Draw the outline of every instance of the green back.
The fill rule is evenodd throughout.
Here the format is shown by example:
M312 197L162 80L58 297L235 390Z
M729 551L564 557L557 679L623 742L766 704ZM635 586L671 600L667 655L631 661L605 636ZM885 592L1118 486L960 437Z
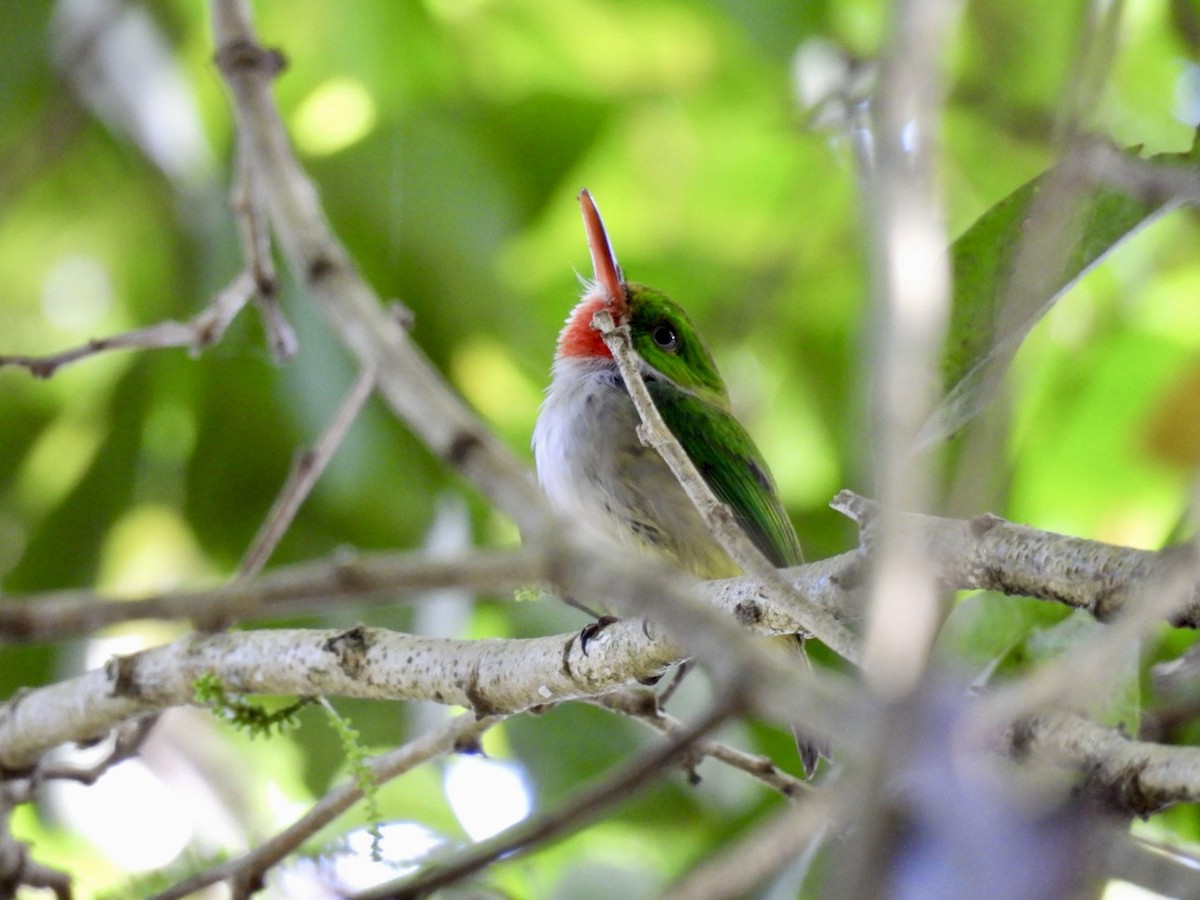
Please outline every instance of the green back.
M647 387L669 430L679 441L715 495L731 509L740 527L775 566L784 567L802 563L802 554L792 525L782 506L771 475L752 439L732 414L725 386L705 345L681 307L657 291L635 284L628 284L631 308L630 323L634 346L642 358L666 378L648 378ZM666 351L654 339L654 328L664 324L671 326L678 338L675 348Z

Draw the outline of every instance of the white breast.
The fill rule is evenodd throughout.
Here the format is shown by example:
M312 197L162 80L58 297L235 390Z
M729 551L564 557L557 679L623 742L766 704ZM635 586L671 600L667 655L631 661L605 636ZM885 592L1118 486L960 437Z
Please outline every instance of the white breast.
M555 362L553 378L533 433L533 447L539 480L553 503L569 514L583 520L597 532L625 547L653 547L699 575L730 574L730 561L711 538L691 502L657 452L643 445L635 433L639 419L612 359L561 358Z

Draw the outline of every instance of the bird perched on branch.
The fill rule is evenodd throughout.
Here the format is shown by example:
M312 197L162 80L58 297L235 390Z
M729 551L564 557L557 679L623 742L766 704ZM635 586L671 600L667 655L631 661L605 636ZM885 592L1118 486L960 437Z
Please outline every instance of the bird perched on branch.
M628 325L644 381L657 410L715 496L730 508L735 522L774 566L785 567L803 562L799 543L762 456L731 410L726 388L710 353L682 307L652 287L624 281L597 210L586 189L579 194L595 274L559 335L551 382L534 430L533 447L539 480L555 506L574 513L625 547L655 550L697 576L708 579L738 576L742 571L721 546L660 454L640 440L637 430L640 420L617 364L593 320L599 310L608 310L617 325ZM805 771L811 773L824 751L820 744L796 736ZM803 659L803 635L792 635L777 639Z

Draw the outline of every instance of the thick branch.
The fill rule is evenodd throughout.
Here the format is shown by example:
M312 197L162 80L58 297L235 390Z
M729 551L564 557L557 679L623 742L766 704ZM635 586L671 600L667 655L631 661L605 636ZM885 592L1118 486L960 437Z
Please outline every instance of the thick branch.
M903 518L903 528L920 531L942 584L951 589L981 589L1054 601L1086 611L1102 621L1108 621L1137 599L1138 591L1169 568L1187 560L1196 552L1192 544L1178 545L1156 552L1123 547L1018 525L987 513L969 520L954 520L910 513ZM839 493L831 505L857 522L869 550L877 514L877 505L849 491ZM1171 613L1170 622L1179 627L1200 628L1200 584L1196 585L1184 602Z
M1144 817L1180 802L1200 802L1200 748L1168 746L1130 739L1115 729L1107 728L1081 716L1067 713L1049 713L1034 718L1013 729L1009 736L1010 751L1019 756L1030 755L1036 759L1069 767L1086 775L1084 790L1106 808L1124 814L1134 814Z
M665 639L650 639L640 622L628 620L610 626L582 650L575 634L520 640L455 640L430 638L360 627L348 631L291 629L189 636L168 645L111 660L105 667L54 685L29 690L0 707L0 768L21 769L61 742L92 739L130 717L193 702L195 680L207 672L215 673L231 691L279 695L325 695L387 700L426 699L470 708L479 716L508 713L563 700L594 696L658 674L683 656L683 649Z

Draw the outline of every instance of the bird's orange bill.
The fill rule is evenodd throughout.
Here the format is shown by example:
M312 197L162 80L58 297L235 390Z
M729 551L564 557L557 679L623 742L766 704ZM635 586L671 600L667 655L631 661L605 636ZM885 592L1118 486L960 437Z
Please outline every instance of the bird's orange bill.
M579 195L587 238L596 282L608 295L610 311L617 325L622 324L628 313L628 303L624 288L622 275L611 246L600 214L588 190L583 188Z

